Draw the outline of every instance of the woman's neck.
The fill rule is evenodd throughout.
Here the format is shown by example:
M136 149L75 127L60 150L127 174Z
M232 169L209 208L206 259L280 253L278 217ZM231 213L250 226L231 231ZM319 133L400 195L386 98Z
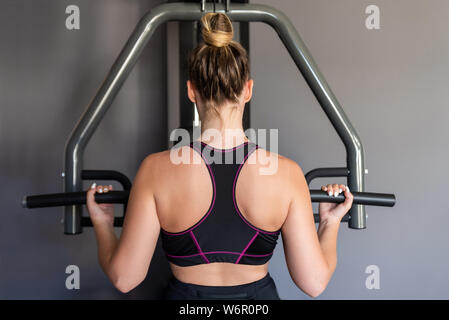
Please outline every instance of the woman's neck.
M216 148L225 149L232 148L245 142L248 140L243 129L242 122L243 113L242 113L239 108L226 107L221 109L219 115L215 114L210 114L207 116L201 118L201 135L200 140Z

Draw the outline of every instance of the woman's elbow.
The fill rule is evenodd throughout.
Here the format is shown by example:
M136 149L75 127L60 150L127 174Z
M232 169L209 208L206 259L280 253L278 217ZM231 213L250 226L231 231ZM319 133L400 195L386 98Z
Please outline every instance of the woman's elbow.
M143 281L145 277L140 276L136 278L136 274L122 273L118 272L114 272L110 275L110 279L115 288L119 290L119 291L123 293L127 293L134 289L135 288Z
M304 291L306 294L312 298L316 298L322 294L325 290L327 286L328 285L317 285L311 288L306 291Z
M316 298L322 294L325 290L327 287L328 281L322 280L309 281L308 283L299 283L295 282L296 285L299 289L312 298Z
M119 281L117 281L113 283L115 285L113 286L117 288L118 292L119 291L122 293L127 293L129 292L136 287L138 286L129 282Z

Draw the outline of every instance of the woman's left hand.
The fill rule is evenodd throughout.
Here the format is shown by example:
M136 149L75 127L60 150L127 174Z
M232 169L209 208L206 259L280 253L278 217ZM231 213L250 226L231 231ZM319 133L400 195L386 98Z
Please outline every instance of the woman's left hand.
M112 185L106 186L98 185L97 187L94 182L87 192L87 199L86 203L89 214L92 221L93 225L104 224L113 225L114 221L114 205L110 203L102 203L100 204L95 201L95 192L102 193L106 193L112 190Z

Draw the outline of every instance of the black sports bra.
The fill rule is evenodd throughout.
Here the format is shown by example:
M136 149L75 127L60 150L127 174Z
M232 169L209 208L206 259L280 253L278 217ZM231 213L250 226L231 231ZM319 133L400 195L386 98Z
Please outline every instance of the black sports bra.
M213 194L211 203L208 210L200 220L187 230L175 233L167 232L161 228L162 246L169 261L180 266L189 266L217 262L225 262L239 264L261 265L266 263L272 256L280 231L270 232L257 228L244 218L237 205L235 195L236 184L240 172L249 155L258 148L257 144L249 141L231 149L217 149L199 141L190 142L190 147L197 151L202 157L207 166L213 186Z

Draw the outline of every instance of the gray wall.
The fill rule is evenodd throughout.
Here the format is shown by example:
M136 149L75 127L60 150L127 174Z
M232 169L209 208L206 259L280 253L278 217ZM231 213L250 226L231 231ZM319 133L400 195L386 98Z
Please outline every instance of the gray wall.
M63 151L67 137L96 92L142 14L163 1L78 0L74 1L34 0L11 0L0 2L0 151L1 208L0 241L0 298L14 299L23 298L58 298L62 299L93 298L154 298L159 296L168 276L168 265L162 252L158 250L145 283L128 295L123 295L112 286L99 267L93 230L87 227L82 235L63 236L62 208L22 209L20 203L23 195L62 192ZM85 153L85 169L111 169L120 171L133 179L141 161L147 154L165 149L167 138L166 109L166 54L165 27L155 32L139 61L89 143ZM65 8L71 4L79 5L81 13L81 30L70 31L65 28ZM65 287L65 267L73 264L79 266L81 275L80 290L69 291ZM122 206L117 206L118 214L122 213Z
M397 203L394 208L367 207L368 218L366 230L351 230L345 225L340 229L338 247L338 266L329 286L319 299L390 299L395 298L414 299L449 298L449 246L447 189L449 154L449 129L446 123L449 119L447 80L449 73L449 38L447 38L449 2L442 0L421 1L417 0L373 1L348 0L276 1L257 0L258 3L275 5L290 17L360 136L365 148L366 166L369 170L366 180L366 191L396 193ZM251 126L263 128L279 128L280 153L297 161L305 172L317 167L345 166L345 150L336 133L275 33L266 25L252 23L251 34L252 69L255 83ZM278 248L270 268L282 298L295 299L307 298L294 285L288 275L282 249ZM370 4L379 5L381 30L369 30L365 28L365 8ZM380 290L368 290L365 286L365 267L376 264L380 269ZM323 179L312 182L312 189L333 181L345 183L345 179Z
M327 289L319 299L336 299L449 298L448 207L445 197L449 152L447 144L449 130L443 124L449 117L447 102L449 93L444 86L449 70L448 61L449 39L446 35L448 4L445 0L401 0L391 1L327 0L275 1L257 0L282 9L292 20L364 143L367 169L366 189L375 192L395 192L398 201L394 208L368 207L368 229L351 231L344 224L340 230L338 248L338 267ZM160 1L79 0L75 1L33 0L3 0L0 5L0 176L2 184L0 198L2 202L0 232L0 299L47 298L71 299L86 298L158 298L169 275L166 260L158 248L145 282L130 294L123 295L113 288L98 266L94 234L89 228L80 236L63 236L61 222L62 208L23 210L19 203L24 194L49 193L62 191L63 148L67 137L98 88L141 15ZM305 172L317 167L345 165L345 149L275 33L268 26L255 23L251 25L251 50L252 72L255 83L251 114L253 128L279 128L280 153L297 161ZM88 145L85 158L85 169L113 169L121 171L133 179L140 162L147 154L163 149L167 143L166 52L165 29L161 28L154 35L144 53ZM269 268L283 299L309 299L295 287L288 274L281 245L278 245ZM76 3L81 8L81 28L78 32L65 30L65 6ZM65 287L65 266L77 264L81 271L81 289L69 291ZM381 11L381 30L365 29L365 6L377 4ZM380 290L368 290L365 286L365 267L376 264L380 269ZM311 184L314 189L327 182L344 182L344 179L320 179Z

